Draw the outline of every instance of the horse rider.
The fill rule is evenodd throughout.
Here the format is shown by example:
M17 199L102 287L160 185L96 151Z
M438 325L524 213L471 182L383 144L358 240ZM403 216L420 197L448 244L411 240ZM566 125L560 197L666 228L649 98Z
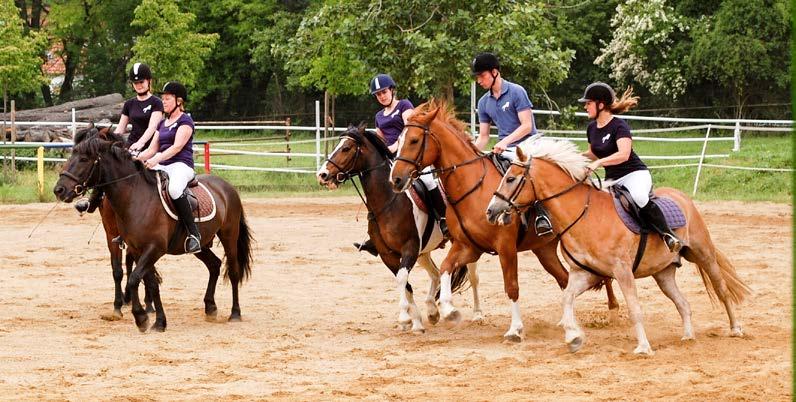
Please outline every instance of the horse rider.
M161 93L166 118L160 122L148 148L140 154L136 158L144 163L145 168L166 171L169 177L168 192L178 215L188 233L184 246L186 253L196 253L201 251L201 237L185 192L188 183L195 177L192 144L195 131L193 121L189 114L184 112L184 106L188 98L187 89L180 82L170 81L165 84Z
M587 137L590 148L583 154L592 160L587 169L591 171L604 166L606 179L615 181L614 185L621 185L628 190L634 203L640 208L641 217L660 234L670 251L677 252L682 248L682 242L669 227L661 210L650 198L653 184L651 175L647 167L633 150L630 128L625 120L614 116L637 106L639 98L632 95L632 88L628 88L618 100L614 91L607 83L595 82L587 86L582 97L578 101L585 104L584 108L592 121L587 128Z
M499 60L495 54L487 52L482 52L475 56L471 64L471 74L480 86L488 91L478 100L479 135L475 143L478 148L484 150L489 141L490 126L494 123L498 129L498 142L492 147L492 152L500 155L510 160L516 159L516 146L523 141L537 133L532 111L533 106L525 90L522 86L504 79L501 74ZM535 226L537 235L544 235L552 232L552 226L550 220L542 210L541 205L536 204L535 208L536 212Z
M370 82L370 92L382 108L375 115L376 132L385 142L391 152L395 155L399 145L398 140L403 130L407 120L413 112L413 104L407 99L398 99L395 92L396 84L389 74L378 74ZM444 237L449 238L449 233L446 220L446 205L436 181L432 174L428 173L434 167L428 166L419 177L428 191L433 209ZM354 243L358 250L368 251L375 256L377 252L371 240L367 239L362 244Z

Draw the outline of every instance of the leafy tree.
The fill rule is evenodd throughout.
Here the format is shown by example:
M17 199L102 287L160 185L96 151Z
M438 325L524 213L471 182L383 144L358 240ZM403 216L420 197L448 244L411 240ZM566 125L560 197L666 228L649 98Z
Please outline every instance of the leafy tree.
M135 61L145 62L150 65L163 82L170 81L179 81L189 87L197 84L199 75L203 68L206 60L218 40L219 35L215 33L207 34L197 33L195 22L196 16L189 12L181 12L175 2L163 2L155 0L144 0L135 10L132 25L143 29L145 34L137 38L135 44L132 48ZM205 93L201 87L197 87L190 95L191 100L200 100Z
M45 44L44 38L36 32L25 33L24 26L24 21L20 18L19 11L12 0L0 0L0 37L2 41L0 45L0 86L3 92L3 109L6 110L7 95L28 91L36 90L43 81L40 68L41 62L39 53Z

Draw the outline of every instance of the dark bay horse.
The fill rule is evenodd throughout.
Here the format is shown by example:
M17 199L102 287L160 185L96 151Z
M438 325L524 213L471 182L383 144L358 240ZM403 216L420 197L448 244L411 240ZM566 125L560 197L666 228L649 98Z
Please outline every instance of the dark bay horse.
M390 153L386 145L375 133L365 130L364 125L358 127L350 126L341 136L338 144L317 173L319 183L333 189L346 180L359 176L365 196L365 204L369 212L368 233L375 245L383 262L396 277L399 300L399 323L405 331L410 326L413 332L424 332L420 311L414 301L412 288L408 281L408 276L417 261L426 270L432 282L426 299L428 320L433 324L439 320L436 298L439 288L439 271L429 254L444 242L438 224L419 208L406 193L397 194L393 192L389 182L389 172L391 164ZM472 263L454 273L452 288L454 292L469 278L473 293L473 321L479 321L483 318L478 293L478 277L476 271L476 263ZM427 225L431 225L429 234L425 236Z
M579 350L584 343L584 335L577 322L574 311L574 298L606 276L615 278L622 289L636 333L638 344L633 353L654 354L644 331L641 308L636 295L635 278L652 276L665 295L673 301L683 321L685 341L694 338L689 304L678 288L675 279L676 268L679 264L679 255L671 252L660 237L652 235L637 269L632 269L641 238L626 227L615 210L612 194L594 189L586 180L588 159L582 155L574 144L568 141L539 140L532 144L522 144L518 151L518 161L514 162L504 177L487 211L490 221L497 222L505 215L527 207L536 200L541 200L552 218L553 227L560 237L565 256L571 268L569 281L563 296L563 316L560 323L565 329L565 341L572 352ZM683 212L686 218L685 226L675 230L685 245L680 252L687 260L696 264L711 299L719 298L724 305L730 321L731 336L742 336L741 326L734 313L733 305L742 302L751 292L737 275L734 267L727 258L713 243L706 225L692 200L678 190L670 188L658 188L654 194L672 199ZM523 148L534 158L526 158Z
M118 229L125 241L138 255L136 265L127 282L127 293L132 299L132 311L137 327L143 332L147 330L148 317L139 300L138 288L142 279L151 295L156 309L156 320L151 329L158 331L165 331L166 319L160 299L158 277L154 267L155 262L165 254L184 254L182 246L185 234L184 226L168 216L161 205L154 172L144 168L142 163L135 161L123 146L122 138L108 132L95 136L75 146L53 190L57 198L67 203L88 189L99 188L104 192L117 218ZM214 299L215 289L222 262L210 249L214 238L218 236L224 248L226 259L225 277L230 280L232 287L232 305L230 321L240 320L240 308L238 298L238 285L250 275L252 262L251 237L238 192L228 183L217 176L201 175L197 179L210 190L216 201L216 214L210 221L198 223L203 239L202 251L195 255L207 266L210 275L204 300L206 317L213 320L218 311Z
M569 275L559 260L556 251L558 243L554 236L538 237L532 229L521 235L521 225L516 221L504 226L496 226L488 224L484 211L502 177L495 166L475 146L465 131L464 124L458 120L445 102L433 100L418 107L408 121L400 138L399 153L390 175L394 191L403 191L423 168L430 165L436 166L448 199L447 220L454 242L441 267L441 281L440 308L443 318L452 322L458 322L461 316L451 302L450 281L452 272L461 266L478 260L484 252L496 252L499 256L503 277L505 291L511 302L512 324L504 336L508 341L521 342L523 326L518 302L519 290L517 267L517 251L532 250L548 273L553 275L562 289L566 287ZM618 306L609 281L605 281L609 308L614 311Z
M76 203L76 209L80 212L92 212L98 206L99 211L106 238L106 243L109 251L115 288L114 292L113 313L100 315L103 320L116 321L122 319L123 315L121 309L125 301L129 302L130 298L125 295L121 284L124 274L122 267L122 258L123 254L121 246L113 241L119 234L116 217L108 199L102 193L102 189L95 189L96 194L92 195L98 205L91 205L87 200L81 203ZM77 144L100 133L106 136L108 132L112 132L110 127L97 129L92 123L89 127L78 131L74 137L74 143ZM131 274L136 254L130 247L124 255L127 277ZM148 313L155 311L149 293L145 291L145 305Z

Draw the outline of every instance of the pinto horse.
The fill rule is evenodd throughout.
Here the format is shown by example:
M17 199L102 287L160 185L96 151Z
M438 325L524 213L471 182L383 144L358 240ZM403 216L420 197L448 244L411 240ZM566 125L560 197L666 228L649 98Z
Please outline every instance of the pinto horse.
M138 257L135 268L128 279L126 291L132 300L132 312L139 330L145 333L148 323L148 316L139 301L138 288L142 279L154 302L157 317L151 329L162 332L166 329L166 318L160 298L158 276L153 265L165 254L184 254L183 243L186 232L182 223L171 219L161 205L154 172L144 168L143 164L135 160L122 146L122 137L106 132L82 142L74 147L72 154L65 164L53 191L59 200L69 202L89 189L102 189L116 215L119 232L129 246L137 251ZM195 254L206 266L210 274L204 299L206 318L214 320L217 313L214 295L222 261L211 250L213 239L217 235L223 245L226 257L226 269L223 275L230 280L232 287L232 310L229 321L240 321L240 308L238 298L238 285L250 275L252 262L251 235L237 191L227 182L216 176L200 175L197 179L211 191L216 201L216 215L209 221L198 223L203 242L201 252Z
M518 147L518 158L506 173L487 210L490 222L501 222L506 215L510 219L512 212L526 209L536 201L543 202L552 219L553 227L560 239L564 254L571 268L569 282L563 294L563 316L560 322L565 331L565 341L572 352L579 350L584 342L584 335L574 315L574 298L606 276L617 279L626 300L638 343L633 353L650 355L654 353L644 331L641 308L637 297L635 279L651 275L666 296L673 301L682 319L684 328L683 340L694 339L689 303L678 289L675 279L676 268L679 264L679 255L670 251L660 237L654 236L648 244L641 243L640 236L631 232L616 213L612 197L609 193L597 190L587 181L588 175L586 169L589 160L579 152L574 144L568 141L541 140ZM723 253L714 246L705 223L692 200L676 189L660 188L655 191L655 195L671 198L686 216L685 226L675 230L685 245L680 252L687 260L696 264L708 293L712 300L718 295L729 317L732 336L742 336L741 326L734 313L733 305L742 302L750 291L737 275L734 267ZM640 247L642 252L640 264L636 256ZM523 147L533 158L526 158Z
M439 289L439 270L429 254L444 243L438 224L422 211L406 193L397 194L392 191L388 178L391 160L391 154L384 142L372 132L366 131L363 124L358 127L351 126L340 136L340 142L317 173L319 183L333 189L350 178L359 177L365 196L363 200L369 212L368 223L368 232L383 262L396 277L399 300L399 324L406 331L410 324L413 332L424 332L421 316L413 297L413 291L407 277L417 261L424 268L431 279L431 284L426 300L428 320L434 325L440 319L435 300ZM479 321L483 318L478 293L478 277L476 271L476 263L472 263L455 272L452 283L454 291L464 284L466 275L469 279L473 293L473 321ZM428 235L424 236L428 225L433 225Z
M523 232L520 224L516 221L504 226L489 225L483 212L502 176L493 163L486 160L486 155L477 149L465 131L464 124L456 119L445 102L433 100L419 106L409 119L399 141L399 152L390 175L394 191L404 191L425 166L435 165L448 199L447 220L454 242L441 267L440 309L444 320L456 324L461 316L451 302L451 273L462 265L477 261L484 252L496 252L499 256L503 277L505 291L511 302L511 325L503 338L513 342L521 342L523 327L518 301L519 291L517 267L517 251L532 250L548 273L554 276L560 288L565 288L568 281L568 273L559 260L556 252L558 241L552 236L537 236L533 230ZM608 298L609 309L615 310L618 306L609 281L605 281ZM595 289L599 288L603 283L597 283Z
M100 200L98 207L106 238L106 242L110 255L112 271L115 286L113 308L113 313L100 315L103 320L116 321L124 318L121 309L125 300L130 300L124 293L121 285L124 274L122 267L122 250L119 244L113 241L119 234L115 215L107 197L97 196ZM97 129L92 122L89 127L79 130L74 137L75 145L86 139L91 138L101 133L106 136L111 127ZM125 262L127 277L131 275L136 253L129 246L125 255ZM92 207L87 200L83 203L76 203L75 208L82 213L86 211L93 212ZM146 311L150 313L155 311L149 292L145 292L145 299ZM98 189L94 191L102 191Z

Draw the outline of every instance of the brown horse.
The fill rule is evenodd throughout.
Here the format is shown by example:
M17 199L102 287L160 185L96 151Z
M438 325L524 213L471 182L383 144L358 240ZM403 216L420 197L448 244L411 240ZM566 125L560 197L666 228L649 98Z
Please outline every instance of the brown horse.
M477 149L465 131L463 123L457 120L444 102L433 100L419 106L410 118L400 139L398 156L391 172L391 180L394 191L404 191L425 166L435 165L448 198L447 220L454 242L441 267L441 281L440 308L443 319L456 324L461 316L451 302L451 273L463 265L477 261L484 252L495 252L499 255L503 276L505 292L511 301L512 323L503 338L515 342L521 341L523 326L518 303L519 291L517 268L517 251L532 250L548 273L553 275L562 289L568 284L568 273L559 260L556 253L558 241L554 236L538 237L532 229L522 234L520 224L516 221L504 226L495 226L488 223L483 212L502 177L493 163L486 160L486 156ZM605 281L611 310L618 307L609 282Z
M86 199L76 203L75 207L81 214L87 211L91 213L98 207L106 238L106 242L110 255L111 265L115 288L114 292L113 313L100 315L103 320L116 321L122 319L123 315L121 309L124 303L130 301L129 296L125 295L121 284L124 274L122 267L122 247L113 241L119 234L116 218L108 198L103 195L101 189L95 189L90 201ZM111 131L111 127L96 129L93 123L88 127L80 130L74 136L75 145L85 140L101 133L105 135ZM127 251L124 257L127 275L128 279L131 273L136 254L131 248L127 247ZM145 302L147 314L155 311L149 292L145 291Z
M541 140L518 147L518 161L514 162L504 177L487 211L490 221L501 222L504 215L527 208L536 200L544 202L571 269L569 281L563 296L563 316L560 323L565 329L565 341L573 353L583 346L584 336L574 315L574 298L606 276L615 278L622 289L636 333L638 344L633 353L653 354L644 330L640 305L636 295L635 279L651 275L666 296L673 301L682 318L684 329L684 340L694 339L690 315L690 306L678 288L675 279L676 268L679 264L679 255L670 251L660 237L654 236L646 246L640 262L634 270L640 237L629 230L616 213L611 195L586 183L588 159L579 152L574 144L568 141ZM713 243L705 223L692 201L680 191L670 188L660 188L655 191L656 195L671 198L683 212L686 218L685 226L675 230L685 245L679 254L697 265L705 286L712 300L718 295L728 314L732 336L742 336L741 326L734 313L733 304L741 302L750 292L748 287L740 280L728 259ZM523 149L534 157L528 161Z
M123 148L121 137L108 133L102 133L75 146L53 190L57 198L65 202L70 202L88 189L99 188L103 190L117 216L118 229L125 241L130 247L139 252L135 268L127 281L127 293L132 299L132 311L137 327L143 332L147 330L148 317L139 300L138 288L142 279L151 295L156 309L156 320L151 329L158 331L165 331L166 319L160 298L158 280L154 265L164 254L184 254L183 241L186 233L182 224L170 218L161 205L154 173L146 169ZM227 182L217 176L201 175L197 178L211 191L216 201L216 215L210 220L198 224L203 242L201 251L195 255L207 266L210 275L204 300L206 317L214 320L217 310L214 299L215 289L222 262L210 249L215 236L219 237L225 251L227 268L224 274L232 284L232 310L229 321L240 321L240 308L238 300L238 284L250 275L252 258L251 251L251 236L238 192Z
M365 130L364 124L357 127L351 126L340 136L340 142L317 172L318 182L331 190L347 180L359 177L365 196L363 200L369 212L368 221L368 232L376 247L383 262L396 277L399 300L399 323L405 331L411 325L412 332L424 332L421 316L413 297L413 290L407 278L416 262L427 272L432 282L426 298L428 321L434 324L440 319L436 299L439 290L440 272L431 257L431 252L445 243L437 222L420 209L406 193L396 194L392 191L388 180L392 154L386 145L375 133ZM469 279L473 294L473 321L481 321L482 315L478 293L478 280L476 263L472 263L456 272L452 278L454 292Z

